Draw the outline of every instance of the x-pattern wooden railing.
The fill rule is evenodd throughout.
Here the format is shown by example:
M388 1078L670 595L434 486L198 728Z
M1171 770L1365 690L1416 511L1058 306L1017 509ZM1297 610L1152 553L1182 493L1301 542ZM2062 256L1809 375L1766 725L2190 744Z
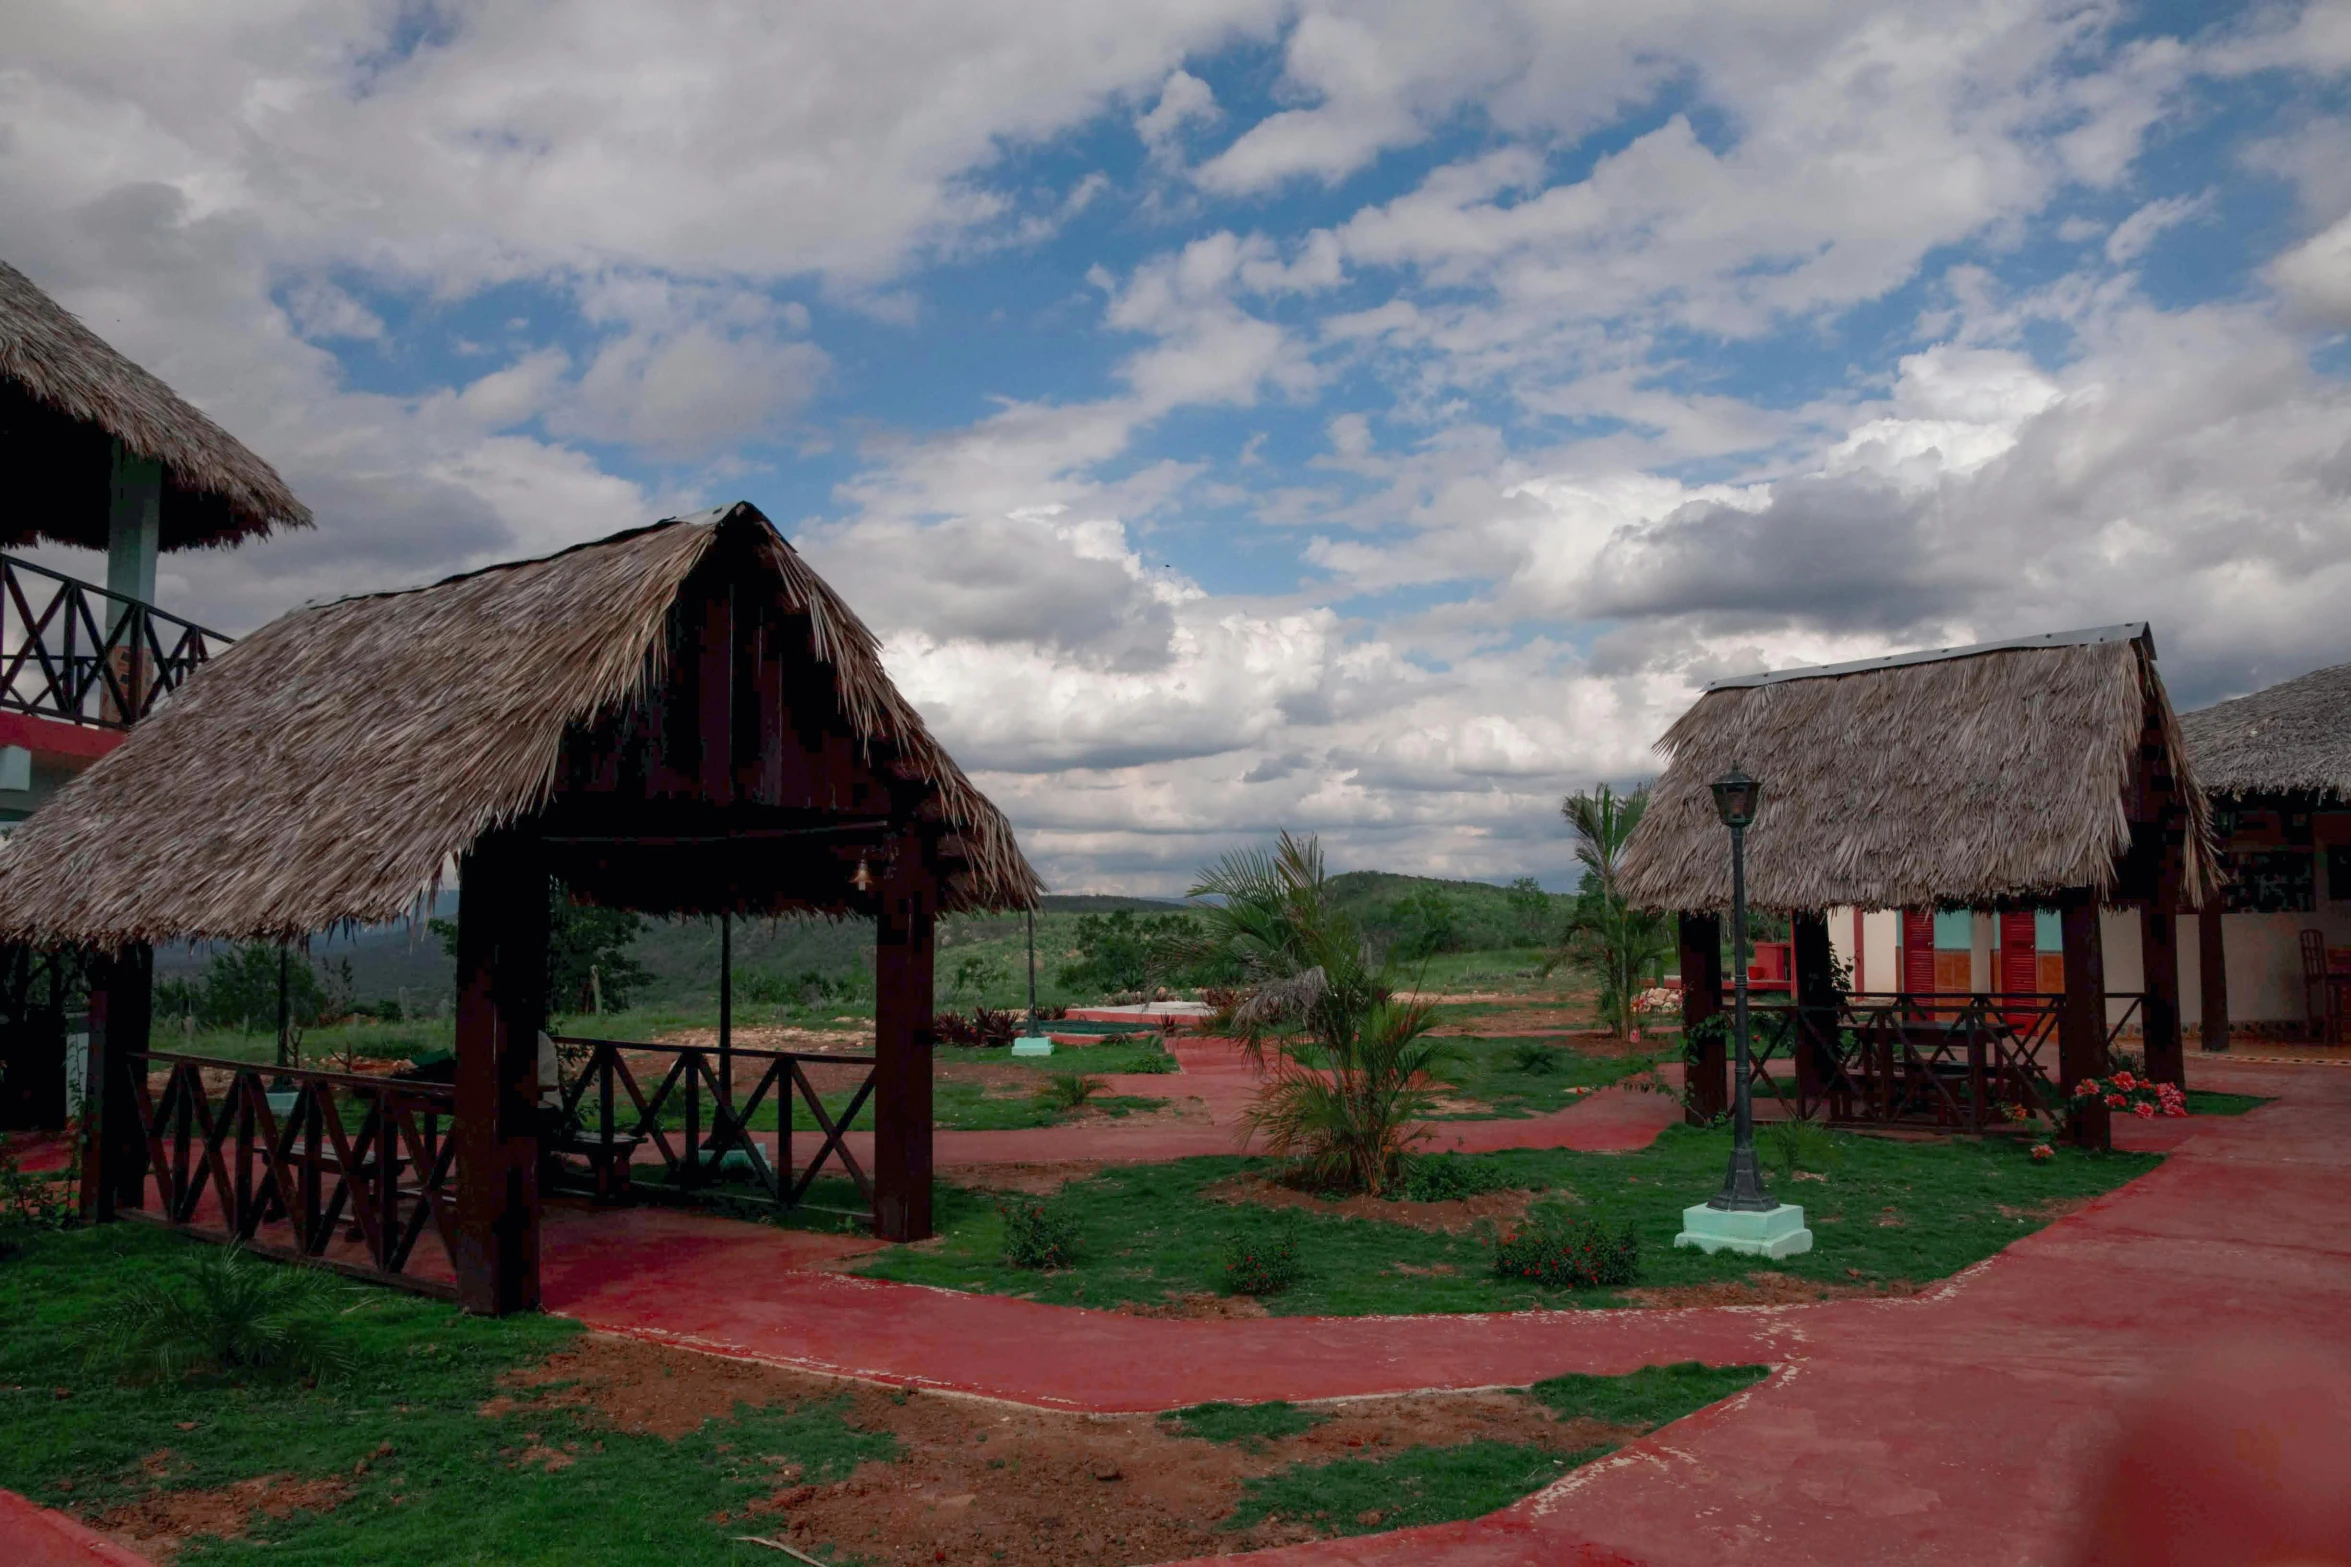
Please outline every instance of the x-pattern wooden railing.
M448 1257L453 1154L453 1088L444 1085L276 1067L157 1051L132 1063L136 1105L163 1220L270 1254L321 1261L348 1272L432 1293L452 1293L448 1280L412 1271L419 1241L431 1233ZM273 1089L294 1096L282 1113L270 1100ZM205 1078L228 1076L217 1101ZM164 1069L160 1095L150 1073Z
M2061 995L1980 993L1971 995L1882 994L1841 996L1833 1007L1778 1004L1752 1008L1750 1084L1798 1116L1872 1122L1922 1122L1981 1131L2004 1123L2007 1106L2054 1112L2062 1100L2044 1057L2054 1053L2065 998ZM2128 1003L2106 1026L2107 1056L2140 1008L2141 996L2109 993L2105 1000Z
M106 728L125 728L147 714L232 639L132 599L8 555L0 554L0 708Z
M564 1093L564 1111L581 1126L584 1142L612 1147L622 1140L649 1141L661 1156L669 1184L685 1190L717 1181L723 1158L731 1150L754 1151L758 1138L749 1124L773 1095L777 1122L772 1160L749 1159L750 1172L778 1209L805 1208L871 1217L872 1181L846 1143L845 1134L873 1093L875 1058L737 1047L728 1052L738 1065L757 1066L759 1075L747 1090L722 1091L718 1047L559 1037L557 1045L589 1050L588 1060ZM863 1213L806 1203L807 1193L828 1161L836 1159L867 1205ZM806 1071L809 1066L860 1066L866 1069L838 1118L829 1113ZM794 1094L807 1106L822 1138L813 1160L795 1170L792 1123ZM629 1054L670 1056L669 1064L648 1095L630 1064ZM664 1113L675 1108L684 1121L682 1143L673 1144ZM595 1102L583 1110L592 1090Z

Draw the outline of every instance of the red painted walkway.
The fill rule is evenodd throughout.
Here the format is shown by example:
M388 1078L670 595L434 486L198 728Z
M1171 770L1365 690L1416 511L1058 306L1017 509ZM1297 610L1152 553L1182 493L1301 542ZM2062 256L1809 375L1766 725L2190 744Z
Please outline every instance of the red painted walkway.
M41 1507L16 1493L0 1489L0 1559L10 1567L150 1567L148 1560L109 1540L62 1513Z
M862 1243L758 1231L673 1213L581 1218L551 1229L547 1253L548 1304L592 1325L800 1367L1089 1410L1151 1409L1210 1399L1309 1398L1528 1381L1567 1370L1614 1371L1680 1358L1768 1361L1780 1369L1769 1382L1585 1470L1493 1519L1272 1553L1282 1563L1827 1562L2045 1562L2064 1558L2085 1476L2116 1433L2125 1398L2217 1338L2236 1337L2317 1362L2341 1351L2303 1345L2340 1331L2351 1288L2351 1229L2327 1222L2351 1178L2351 1073L2197 1061L2196 1083L2280 1095L2254 1115L2124 1131L2177 1144L2166 1166L1919 1298L1788 1307L1371 1319L1157 1320L934 1291L809 1271L809 1263Z

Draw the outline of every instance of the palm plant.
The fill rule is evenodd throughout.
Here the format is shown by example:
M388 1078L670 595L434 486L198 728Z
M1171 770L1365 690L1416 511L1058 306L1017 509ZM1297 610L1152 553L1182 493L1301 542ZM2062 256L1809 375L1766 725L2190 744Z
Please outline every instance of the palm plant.
M1675 947L1674 933L1666 915L1632 907L1620 889L1623 849L1650 802L1646 785L1621 796L1603 783L1594 790L1565 798L1562 813L1577 836L1576 857L1585 869L1583 885L1572 908L1561 947L1546 968L1571 962L1593 978L1600 1022L1621 1038L1635 1027L1633 1003Z
M246 1371L320 1377L349 1370L354 1356L337 1331L337 1318L359 1308L348 1291L318 1269L258 1262L233 1246L210 1249L180 1278L144 1279L130 1286L84 1336L90 1362L112 1367L130 1381L172 1380L197 1371L232 1373Z
M1433 1010L1426 1002L1398 1000L1385 972L1372 968L1359 926L1331 903L1320 844L1283 833L1273 850L1235 850L1203 873L1188 895L1200 901L1201 926L1174 955L1183 962L1218 965L1243 976L1220 1021L1247 1049L1266 1081L1247 1119L1276 1156L1296 1161L1312 1184L1380 1194L1402 1177L1409 1149L1428 1134L1416 1124L1432 1107L1427 1075L1448 1049L1428 1036Z

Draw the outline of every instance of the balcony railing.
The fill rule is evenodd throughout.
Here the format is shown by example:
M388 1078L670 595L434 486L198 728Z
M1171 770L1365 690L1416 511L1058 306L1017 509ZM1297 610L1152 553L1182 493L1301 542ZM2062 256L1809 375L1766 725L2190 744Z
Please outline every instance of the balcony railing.
M144 717L233 639L148 605L13 556L0 554L0 709L109 729L124 729Z

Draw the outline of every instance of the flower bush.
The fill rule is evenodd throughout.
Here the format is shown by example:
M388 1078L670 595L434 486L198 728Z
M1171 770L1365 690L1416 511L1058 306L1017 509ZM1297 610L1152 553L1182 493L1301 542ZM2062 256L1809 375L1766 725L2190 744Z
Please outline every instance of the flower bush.
M1495 1242L1495 1270L1504 1276L1530 1280L1547 1288L1575 1288L1624 1285L1635 1281L1638 1271L1638 1240L1630 1224L1616 1230L1590 1219L1571 1221L1555 1215L1542 1215L1500 1235Z
M2076 1085L2072 1095L2075 1108L2084 1108L2102 1102L2109 1111L2130 1113L2144 1119L2187 1116L2188 1112L2182 1091L2173 1084L2153 1082L2127 1069L2103 1078L2086 1078Z

